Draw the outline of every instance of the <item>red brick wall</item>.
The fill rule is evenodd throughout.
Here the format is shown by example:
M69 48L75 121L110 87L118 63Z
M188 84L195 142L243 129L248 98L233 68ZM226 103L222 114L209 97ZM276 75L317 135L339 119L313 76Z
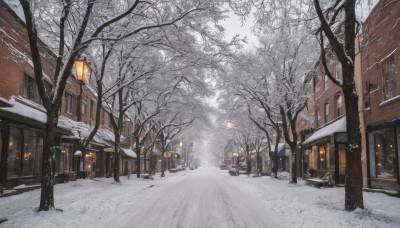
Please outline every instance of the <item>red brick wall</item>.
M8 100L10 99L12 95L18 95L22 96L23 92L23 80L24 72L34 78L34 72L32 64L28 38L24 24L2 5L0 5L0 36L3 40L0 40L0 96ZM66 112L65 92L62 100L61 115L76 121L77 120L76 113L77 96L79 95L79 85L77 80L71 75L66 86L65 91L73 95L73 109L71 114L67 113ZM94 120L96 113L97 99L93 93L85 86L83 86L83 99L85 99L87 103L87 113L82 115L82 121L90 125L90 120ZM56 63L56 59L53 53L49 52L41 42L40 47L42 62L43 72L50 77L52 82L54 78L54 71ZM108 113L105 116L105 126L102 127L109 130L113 129L108 128L109 120ZM93 114L90 118L90 100L93 100Z
M400 99L384 105L379 105L383 102L382 77L380 72L382 64L380 62L391 54L394 58L395 68L395 73L397 77L397 94L400 94L400 12L400 1L380 1L375 7L363 25L363 29L361 45L362 67L364 102L370 102L370 108L364 111L366 125L370 125L398 118L400 117ZM366 84L368 81L373 84L372 88L368 91Z

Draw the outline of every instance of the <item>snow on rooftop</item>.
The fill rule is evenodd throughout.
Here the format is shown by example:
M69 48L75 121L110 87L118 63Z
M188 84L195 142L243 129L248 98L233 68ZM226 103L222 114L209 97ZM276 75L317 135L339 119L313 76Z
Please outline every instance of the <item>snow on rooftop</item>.
M17 15L24 23L26 23L25 16L21 5L19 1L17 0L4 0L4 1Z
M18 115L41 122L46 124L47 118L44 108L40 105L23 97L19 96L12 96L9 101L3 98L1 100L11 105L11 107L0 107L0 109ZM59 116L58 127L69 130L74 134L71 136L63 136L63 138L70 137L76 139L83 138L89 135L92 129L92 127L82 122L78 122L63 116ZM105 145L110 145L110 142L115 142L114 133L108 130L99 128L94 138L95 141L101 143ZM122 142L125 138L121 135Z
M122 148L123 153L127 156L133 158L137 158L137 156L135 152L134 152L130 149L128 149Z
M13 107L8 107L0 108L3 110L20 115L24 117L36 120L40 122L44 123L47 121L47 117L45 113L44 112L17 101L19 99L23 99L24 103L26 99L17 96L12 96L10 100L7 102ZM28 100L27 102L28 102L35 103ZM35 106L38 104L34 104Z
M310 138L309 138L303 142L303 145L310 143L314 141L325 137L333 134L336 132L346 132L346 118L345 116L332 123L321 128L313 134L312 134Z
M82 152L78 150L74 153L74 156L78 156L82 157Z

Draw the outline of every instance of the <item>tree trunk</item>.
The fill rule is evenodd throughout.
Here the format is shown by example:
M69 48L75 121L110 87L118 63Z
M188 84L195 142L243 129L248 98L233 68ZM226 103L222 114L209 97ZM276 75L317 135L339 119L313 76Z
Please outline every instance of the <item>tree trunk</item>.
M54 162L55 140L57 130L58 116L58 111L47 111L47 122L45 127L46 131L46 136L44 139L44 143L42 159L41 184L41 195L39 211L47 211L51 208L54 208L54 168L53 170Z
M291 176L291 183L297 184L297 177L296 160L296 153L297 147L296 143L290 143L289 145L291 149L291 155L292 153L291 160L291 167L292 171Z
M247 175L250 175L251 173L251 168L252 170L251 163L251 156L247 156L246 160L247 168L246 173L247 171Z
M165 162L164 153L162 153L162 159L161 163L162 161L161 168L161 177L165 177L165 172L164 174L165 166Z
M348 145L346 148L346 163L345 192L345 209L348 211L353 211L358 207L363 209L362 180L361 144L360 120L358 110L358 97L354 82L354 67L347 70L347 75L345 77L353 83L344 83L343 89L346 111L346 119L348 138Z
M135 145L136 143L135 149L137 154L136 165L137 169L136 167L137 178L140 178L141 171L140 169L141 149L140 144L140 140L139 136L136 136L135 139Z
M257 150L257 171L261 176L262 171L261 160L260 156L260 152L261 151Z
M120 182L119 173L120 155L119 150L120 152L119 146L120 140L120 136L119 131L116 131L115 136L115 144L114 161L114 170L113 168L114 179L116 182Z

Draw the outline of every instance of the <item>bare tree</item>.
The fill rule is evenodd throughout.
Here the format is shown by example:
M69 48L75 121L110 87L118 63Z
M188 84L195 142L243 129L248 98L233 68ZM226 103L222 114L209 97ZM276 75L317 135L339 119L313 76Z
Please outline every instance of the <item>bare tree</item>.
M352 211L358 208L364 208L362 190L361 136L359 115L358 108L358 97L354 77L355 45L355 41L358 31L358 23L355 10L356 0L338 0L331 2L326 7L322 8L319 0L314 0L314 4L321 26L318 32L320 40L321 54L321 61L324 67L326 74L334 84L342 88L344 94L344 98L346 110L346 125L348 137L348 145L346 148L346 163L345 198L345 210ZM338 81L331 73L328 68L327 64L325 47L324 43L324 39L328 40L330 47L337 57L342 66L343 82ZM335 33L333 26L341 17L339 16L344 14L344 22L343 20L344 32L343 37L338 37Z

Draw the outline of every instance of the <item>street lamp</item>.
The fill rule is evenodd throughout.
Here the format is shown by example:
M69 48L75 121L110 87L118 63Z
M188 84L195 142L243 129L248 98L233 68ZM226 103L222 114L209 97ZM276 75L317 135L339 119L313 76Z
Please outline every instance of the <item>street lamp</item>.
M227 126L228 129L232 129L233 127L233 122L232 121L228 121Z
M83 59L79 59L74 61L76 70L77 77L80 89L79 96L78 95L77 114L77 118L79 122L82 121L82 109L81 111L82 105L82 86L85 82L90 68L86 61L86 60L85 56Z

